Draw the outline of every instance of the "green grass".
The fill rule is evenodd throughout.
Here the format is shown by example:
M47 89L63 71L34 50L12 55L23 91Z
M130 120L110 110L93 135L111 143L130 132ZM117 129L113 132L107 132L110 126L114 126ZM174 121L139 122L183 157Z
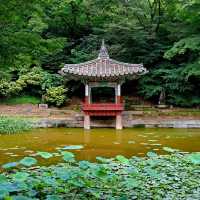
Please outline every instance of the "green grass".
M19 133L25 131L31 130L32 128L32 124L33 124L31 119L26 119L22 118L12 117L0 116L0 134L10 134Z
M4 104L12 105L21 104L36 104L40 103L40 98L32 96L26 95L19 97L14 97L7 99L2 100L1 103Z

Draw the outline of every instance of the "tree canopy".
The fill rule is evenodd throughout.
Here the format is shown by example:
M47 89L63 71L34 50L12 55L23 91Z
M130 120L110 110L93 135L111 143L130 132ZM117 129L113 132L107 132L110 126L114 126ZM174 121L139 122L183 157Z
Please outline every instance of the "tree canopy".
M125 62L140 63L144 63L149 72L139 80L137 88L138 94L154 102L158 101L161 91L166 91L166 103L178 106L196 106L200 105L200 39L199 28L200 14L200 4L199 0L116 0L39 0L32 0L28 1L16 0L1 0L0 9L0 96L4 97L26 92L31 92L36 95L41 96L46 94L52 87L56 90L64 84L63 79L57 73L64 63L79 63L96 57L102 37L108 46L111 57Z

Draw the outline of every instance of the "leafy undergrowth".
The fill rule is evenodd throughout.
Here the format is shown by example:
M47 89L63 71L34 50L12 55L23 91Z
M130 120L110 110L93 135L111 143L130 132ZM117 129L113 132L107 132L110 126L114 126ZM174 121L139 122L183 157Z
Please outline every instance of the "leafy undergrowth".
M13 117L0 116L0 134L10 134L17 133L30 130L33 128L33 120L21 118Z
M41 101L41 99L37 97L26 95L22 96L14 97L10 98L1 100L1 104L15 105L18 104L39 104Z
M46 200L74 199L78 200L85 199L105 199L114 200L118 199L122 200L135 199L181 199L200 199L200 153L194 153L185 155L177 152L170 148L165 149L172 155L160 156L153 152L149 152L145 158L133 157L128 159L123 156L119 155L111 159L106 159L101 157L97 157L98 163L93 163L86 161L75 161L73 153L63 151L60 152L65 162L47 167L42 166L28 167L37 164L36 158L27 157L14 164L12 163L2 166L8 170L0 175L0 198L7 200L48 199ZM52 157L52 154L47 152L38 152L38 155L46 159ZM28 168L19 168L20 165Z

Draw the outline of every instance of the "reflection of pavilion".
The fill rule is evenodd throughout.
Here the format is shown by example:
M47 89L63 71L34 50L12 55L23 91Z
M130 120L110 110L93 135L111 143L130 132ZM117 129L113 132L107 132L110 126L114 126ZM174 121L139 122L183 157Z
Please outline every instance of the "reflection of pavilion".
M144 68L142 64L132 64L120 62L116 61L117 60L110 59L106 48L103 41L99 54L98 58L84 63L76 64L67 64L61 69L61 73L70 77L77 79L82 80L85 85L85 102L83 103L84 119L84 129L90 129L90 116L116 116L116 129L122 129L123 125L122 124L122 112L124 108L122 101L121 94L121 85L125 78L130 78L132 79L147 72L145 68ZM115 102L111 103L96 103L92 102L92 88L101 88L103 87L109 87L114 88L115 94Z
M125 154L125 149L121 147L122 141L122 133L117 131L116 130L115 138L113 138L118 144L117 146L112 144L112 143L107 142L101 143L98 139L99 145L96 141L96 143L94 143L94 139L92 139L92 135L91 135L90 131L85 131L83 137L83 144L85 148L81 149L80 153L79 151L79 157L80 155L81 159L90 160L95 160L96 157L102 155L100 156L111 158L109 157L113 157L117 155L121 155Z

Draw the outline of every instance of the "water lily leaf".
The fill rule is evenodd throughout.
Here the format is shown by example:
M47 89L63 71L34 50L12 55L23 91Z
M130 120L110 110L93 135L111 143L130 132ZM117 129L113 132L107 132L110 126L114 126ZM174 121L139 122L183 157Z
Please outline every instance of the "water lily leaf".
M12 200L31 200L33 199L22 195L18 195L16 196L12 196Z
M27 180L27 179L29 175L28 173L24 172L18 172L11 177L15 178L13 179L19 181L23 181Z
M163 150L170 153L173 153L178 151L179 150L168 147L163 147Z
M128 200L128 197L125 195L124 194L121 198L120 196L118 200Z
M38 155L45 159L49 159L49 158L53 157L53 154L52 154L48 152L37 152L37 156Z
M68 145L70 146L65 146L59 149L66 150L75 150L84 148L84 146L82 145Z
M0 189L0 199L5 199L9 194L9 192L5 189Z
M7 169L16 167L19 163L17 162L9 162L11 163L7 163L3 165L2 164L2 168Z
M96 160L102 163L110 163L112 159L109 159L105 158L98 156L100 157L96 157Z
M148 151L147 156L151 158L153 157L157 157L158 155L154 152L149 152Z
M133 178L129 178L125 181L126 187L131 188L135 188L139 186L139 182L137 180Z
M22 187L21 189L20 184L15 182L16 183L7 182L6 183L2 183L0 186L0 191L14 192L18 192L22 190Z
M83 161L85 160L79 162L79 167L82 169L88 169L90 167L91 163L87 161Z
M154 178L159 178L157 179L161 178L161 176L156 170L149 168L148 168L145 170L148 175Z
M55 195L47 195L47 196L46 200L58 200L62 199L61 196Z
M191 154L186 156L186 159L194 164L200 164L200 153L199 152L197 153L191 153Z
M74 157L75 157L73 153L65 151L66 152L61 152L61 153L63 156L63 160L69 162L71 162L75 160Z
M2 174L0 174L0 184L3 183L7 182L7 180L6 176L5 176Z
M129 175L134 176L138 176L139 172L137 168L132 167L128 167L127 169L126 167L126 171L127 171Z
M117 159L120 163L125 164L129 164L129 160L125 157L121 155L117 155L116 157L116 161Z
M19 163L27 167L29 167L36 164L37 162L38 161L34 158L30 157L27 157L23 158L23 159L19 161Z

